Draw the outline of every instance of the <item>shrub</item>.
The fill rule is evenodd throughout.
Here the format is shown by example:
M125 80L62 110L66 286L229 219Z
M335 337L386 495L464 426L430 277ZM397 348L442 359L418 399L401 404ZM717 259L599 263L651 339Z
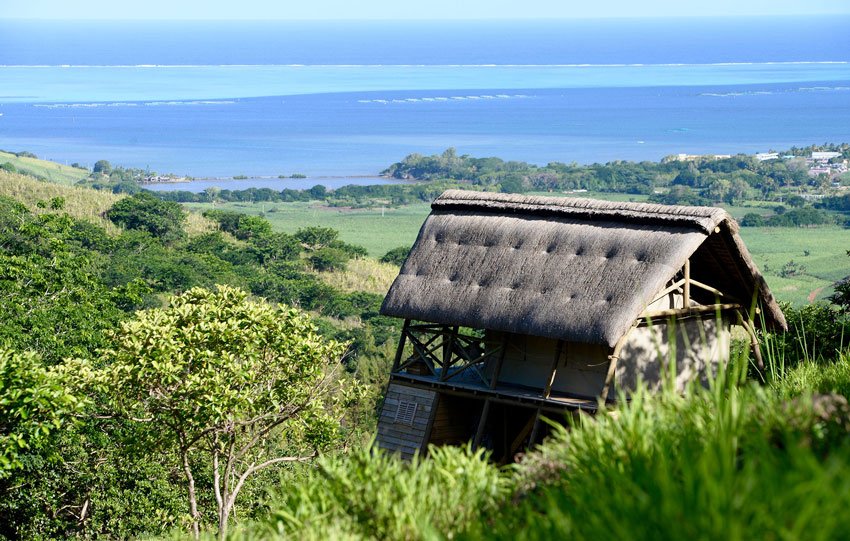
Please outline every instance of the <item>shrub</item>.
M340 249L328 247L324 247L317 250L310 255L308 260L314 269L320 271L326 271L339 270L344 268L350 256Z
M128 229L136 229L145 231L165 242L175 241L185 236L184 225L186 214L182 207L179 203L162 200L147 192L141 192L117 201L106 215L112 222Z
M380 260L381 262L394 264L400 266L402 266L406 259L410 251L410 247L404 246L399 246L388 251Z
M259 537L282 535L306 539L356 538L361 539L419 539L439 535L452 538L481 512L493 511L507 492L507 481L503 473L489 464L483 451L472 451L468 448L444 447L430 447L428 460L416 459L410 464L396 456L361 448L344 457L328 457L320 459L317 469L309 472L303 480L275 490L269 517L255 526L254 533Z

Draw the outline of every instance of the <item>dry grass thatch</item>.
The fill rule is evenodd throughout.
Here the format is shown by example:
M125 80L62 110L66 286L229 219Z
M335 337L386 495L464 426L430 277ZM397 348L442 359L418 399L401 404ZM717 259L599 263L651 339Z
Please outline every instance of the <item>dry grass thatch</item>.
M653 298L690 258L693 277L747 301L758 294L769 324L785 327L785 320L737 234L737 225L723 209L606 202L584 199L533 197L449 190L435 201L410 255L386 297L382 310L387 315L448 324L455 324L581 342L614 345Z

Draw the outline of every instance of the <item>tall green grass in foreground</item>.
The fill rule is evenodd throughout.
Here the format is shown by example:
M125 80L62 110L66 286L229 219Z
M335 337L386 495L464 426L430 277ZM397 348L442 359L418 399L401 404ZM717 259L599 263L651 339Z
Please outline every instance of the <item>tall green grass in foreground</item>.
M300 478L285 480L272 493L267 517L244 525L232 538L329 539L648 539L777 539L847 539L850 531L850 409L841 395L813 396L814 391L847 391L850 386L850 357L844 355L828 366L805 362L761 386L752 382L737 384L743 363L731 363L732 369L710 389L691 388L684 396L668 390L655 395L637 391L626 404L593 417L583 415L571 428L558 428L551 438L519 464L501 469L487 463L482 453L458 448L431 449L429 459L409 465L384 453L361 450L345 456L324 458Z

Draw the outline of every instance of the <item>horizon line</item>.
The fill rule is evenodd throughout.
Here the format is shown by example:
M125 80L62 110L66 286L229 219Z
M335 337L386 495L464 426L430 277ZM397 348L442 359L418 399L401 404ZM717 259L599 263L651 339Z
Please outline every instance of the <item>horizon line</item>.
M148 17L60 17L0 16L0 22L10 21L57 22L71 21L80 22L441 22L505 22L528 21L553 22L592 20L635 20L658 19L776 19L838 17L850 17L850 11L813 12L778 14L751 13L733 14L658 14L636 15L606 15L567 17L530 16L510 17L506 16L434 18L396 17L377 18L373 17L327 18L312 17L308 18L240 17L192 18L184 17L170 18Z

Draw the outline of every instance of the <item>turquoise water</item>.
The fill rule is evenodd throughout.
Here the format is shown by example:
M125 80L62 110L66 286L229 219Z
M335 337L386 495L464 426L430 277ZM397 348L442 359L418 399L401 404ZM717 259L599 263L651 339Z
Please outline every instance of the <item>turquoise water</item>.
M439 66L424 65L284 66L273 65L229 66L82 66L0 67L0 78L3 82L0 98L4 103L35 103L54 102L83 104L101 102L206 100L327 93L457 89L472 90L504 89L607 88L674 86L737 85L799 82L850 81L850 62L813 63L788 63L623 65L554 65L538 66L520 65L504 66L459 65ZM449 92L445 97L462 97Z
M588 163L619 159L654 160L676 153L738 153L850 140L850 21L848 17L777 19L753 19L411 23L81 23L77 24L0 22L0 149L32 151L43 157L91 165L100 158L122 165L200 177L271 176L296 172L316 176L374 175L410 152L431 153L454 147L461 153L545 163L552 161Z

